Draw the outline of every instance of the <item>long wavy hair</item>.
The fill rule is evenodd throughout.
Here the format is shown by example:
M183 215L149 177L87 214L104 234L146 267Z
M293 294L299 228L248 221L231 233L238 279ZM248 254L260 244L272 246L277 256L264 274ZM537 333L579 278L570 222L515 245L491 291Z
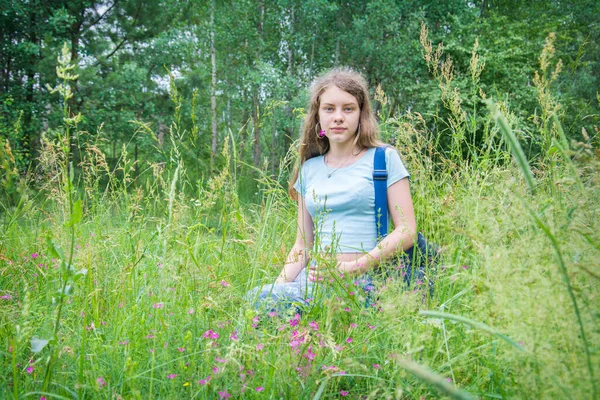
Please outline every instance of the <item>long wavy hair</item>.
M377 123L370 104L368 85L366 79L359 73L349 68L335 68L317 78L311 86L311 93L308 111L303 125L299 149L299 161L296 165L289 181L288 192L293 199L297 199L297 193L293 186L297 179L301 165L306 161L311 158L326 154L330 148L329 138L325 137L321 139L317 137L317 130L316 126L319 121L318 114L320 106L320 97L328 88L335 86L355 97L360 108L359 127L356 133L355 144L361 150L383 145L378 138Z

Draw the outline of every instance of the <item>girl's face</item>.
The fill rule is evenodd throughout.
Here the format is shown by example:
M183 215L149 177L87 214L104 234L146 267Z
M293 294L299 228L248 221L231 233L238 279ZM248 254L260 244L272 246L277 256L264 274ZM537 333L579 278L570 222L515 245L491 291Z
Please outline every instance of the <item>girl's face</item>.
M330 86L320 97L320 105L318 115L321 128L326 130L326 135L331 143L344 143L348 141L353 140L358 128L361 110L355 97L349 93L342 90L336 86Z

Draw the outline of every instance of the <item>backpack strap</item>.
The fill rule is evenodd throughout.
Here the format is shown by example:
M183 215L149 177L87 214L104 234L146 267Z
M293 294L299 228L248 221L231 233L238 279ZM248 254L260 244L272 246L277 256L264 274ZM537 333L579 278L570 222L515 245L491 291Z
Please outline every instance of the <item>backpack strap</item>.
M378 241L387 236L388 232L388 218L387 195L387 180L388 176L385 157L386 146L381 146L376 149L374 157L374 164L373 177L375 197L375 219L378 235Z

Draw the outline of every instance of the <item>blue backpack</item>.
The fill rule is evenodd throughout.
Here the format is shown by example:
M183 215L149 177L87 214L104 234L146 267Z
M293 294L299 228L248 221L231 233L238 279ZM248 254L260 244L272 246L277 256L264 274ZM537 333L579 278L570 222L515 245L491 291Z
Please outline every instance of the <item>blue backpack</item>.
M419 286L427 282L431 293L433 290L433 278L440 251L439 245L428 242L423 235L419 232L416 242L411 248L403 252L390 261L385 262L386 268L380 268L379 274L390 275L397 275L399 272L408 286L412 284ZM373 176L375 196L375 221L377 228L378 236L378 240L385 238L388 233L387 176L388 178L385 156L385 150L387 146L380 146L375 150Z

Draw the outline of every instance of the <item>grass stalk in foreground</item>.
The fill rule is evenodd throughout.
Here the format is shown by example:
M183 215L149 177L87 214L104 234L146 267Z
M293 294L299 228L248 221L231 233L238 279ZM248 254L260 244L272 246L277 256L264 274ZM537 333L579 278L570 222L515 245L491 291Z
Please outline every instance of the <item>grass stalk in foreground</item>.
M523 199L523 203L535 223L544 233L550 240L554 250L559 269L565 283L566 288L572 303L576 315L581 337L586 355L587 366L590 378L590 383L592 387L593 395L594 400L598 398L598 393L594 376L594 371L587 339L586 336L583 322L579 308L564 260L556 236L551 232L549 228L528 205Z
M449 396L454 399L467 400L473 400L476 398L470 394L457 388L444 379L443 377L436 374L427 368L405 357L396 357L395 360L398 365L416 377L424 381L437 388L441 392Z
M521 146L516 136L510 127L508 122L504 116L490 100L488 106L494 120L502 132L505 139L508 143L511 151L523 175L528 186L532 193L535 193L536 187L536 183L529 164Z

